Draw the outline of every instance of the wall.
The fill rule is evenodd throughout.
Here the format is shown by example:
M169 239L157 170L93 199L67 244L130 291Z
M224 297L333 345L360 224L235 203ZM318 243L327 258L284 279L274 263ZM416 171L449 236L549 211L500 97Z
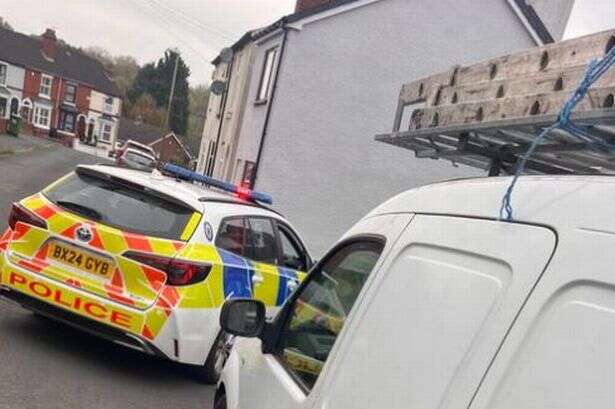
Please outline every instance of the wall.
M25 69L11 64L4 61L0 60L0 63L7 65L7 75L6 82L5 86L10 89L11 93L14 95L21 95L24 84Z
M575 0L526 0L526 3L532 6L540 17L548 30L556 41L561 40L567 25L566 23L571 15Z
M238 141L240 129L246 104L246 96L249 86L252 64L252 44L248 44L243 48L235 52L232 65L232 70L225 108L225 112L221 130L220 125L221 118L219 114L222 100L222 96L210 95L206 121L197 164L197 171L204 173L206 166L206 156L218 139L218 133L220 129L217 158L212 176L218 178L229 180L233 180L235 167ZM229 65L220 63L215 69L213 79L227 81Z
M5 88L10 94L10 96L6 95L2 95L2 97L7 99L4 107L5 111L5 115L0 117L0 133L6 132L7 128L8 120L10 117L10 108L13 99L17 98L21 104L22 94L25 72L23 68L15 66L1 60L0 63L1 63L7 66L5 84L0 85L0 87Z
M111 111L107 111L105 108L105 99L109 96L92 89L90 95L89 106L88 121L95 121L94 135L95 135L102 146L112 150L113 146L113 141L117 140L117 134L119 126L119 122L121 113L121 99L113 96L113 102ZM108 144L101 140L101 130L103 121L105 121L113 124L111 140L111 143ZM103 119L103 116L109 116L113 117L113 121Z
M255 44L252 58L252 67L249 84L249 90L247 94L246 107L243 117L237 149L236 157L246 161L256 162L257 154L268 107L268 104L257 103L256 101L267 50L277 47L281 50L283 35L278 32L261 40ZM275 81L275 66L272 81Z
M159 154L159 160L162 162L171 162L183 166L189 165L189 161L183 152L183 150L172 135L168 135L163 138L149 145Z
M237 147L239 144L239 136L245 107L248 102L246 98L249 89L250 77L252 70L252 53L253 45L249 44L237 52L233 61L232 76L225 112L224 121L222 125L219 150L215 176L232 181L241 176L235 175L236 161L244 159L237 156Z
M476 170L464 167L454 168L448 162L416 159L410 151L375 142L373 135L391 130L398 95L402 83L448 69L451 65L473 62L536 45L505 0L448 0L428 1L382 0L341 14L304 25L300 31L290 30L256 188L274 196L274 207L283 212L300 231L317 258L346 230L372 208L401 191L445 179L483 174ZM245 114L242 136L260 134L266 106L252 106ZM280 39L274 39L258 48L251 87L252 101L258 82L253 78L260 74L264 51Z
M220 121L220 117L222 96L211 93L209 98L205 121L197 163L197 172L202 173L206 173L208 162L208 157L211 156L211 151L217 138ZM215 68L212 74L212 82L218 80L225 81L228 64L224 63L220 63Z

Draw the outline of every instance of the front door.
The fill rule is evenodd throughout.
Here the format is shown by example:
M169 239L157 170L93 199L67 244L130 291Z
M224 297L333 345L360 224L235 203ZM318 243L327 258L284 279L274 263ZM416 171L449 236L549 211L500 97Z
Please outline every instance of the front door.
M353 313L353 306L378 268L384 255L391 249L396 239L410 221L411 214L379 216L362 221L311 271L305 284L299 288L297 294L277 318L282 332L276 352L271 354L261 354L260 350L250 349L250 343L239 342L235 348L242 364L237 385L239 407L257 409L281 408L296 409L310 408L313 403L310 398L310 392L320 374L326 367L329 355L346 322Z
M80 141L84 141L85 136L86 132L86 123L85 118L84 116L80 116L77 122L77 135Z

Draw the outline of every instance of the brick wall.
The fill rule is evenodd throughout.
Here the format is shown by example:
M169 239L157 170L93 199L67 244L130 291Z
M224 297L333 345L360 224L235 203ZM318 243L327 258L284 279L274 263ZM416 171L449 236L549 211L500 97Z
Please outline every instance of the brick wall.
M177 143L176 139L171 136L168 136L150 145L155 151L159 154L161 162L172 162L181 165L185 166L189 164L181 146Z
M295 12L302 12L328 3L332 0L297 0L296 5Z

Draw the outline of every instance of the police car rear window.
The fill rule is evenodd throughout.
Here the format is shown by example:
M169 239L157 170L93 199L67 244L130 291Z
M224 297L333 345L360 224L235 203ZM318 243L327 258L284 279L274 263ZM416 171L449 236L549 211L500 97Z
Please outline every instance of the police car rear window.
M97 222L117 228L124 231L174 240L179 240L194 211L190 208L179 203L163 198L141 189L136 185L75 173L70 175L58 184L43 193L47 198L64 209Z

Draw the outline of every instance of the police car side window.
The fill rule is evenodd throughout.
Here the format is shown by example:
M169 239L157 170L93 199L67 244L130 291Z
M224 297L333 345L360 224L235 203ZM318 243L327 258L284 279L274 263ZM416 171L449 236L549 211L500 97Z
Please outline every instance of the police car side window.
M245 249L247 220L241 216L236 218L228 218L222 221L215 243L216 247L226 250L241 256L245 256Z
M366 240L364 241L355 241L337 250L312 272L308 281L291 305L279 341L276 354L278 358L304 389L308 391L313 387L344 324L363 286L374 267L385 245L380 241Z
M258 262L273 264L278 264L278 251L276 238L272 222L269 218L259 217L248 217L248 226L245 248L245 257Z
M277 224L280 237L281 248L282 256L281 265L288 268L303 271L307 270L306 256L300 245L299 245L291 232L283 225Z

